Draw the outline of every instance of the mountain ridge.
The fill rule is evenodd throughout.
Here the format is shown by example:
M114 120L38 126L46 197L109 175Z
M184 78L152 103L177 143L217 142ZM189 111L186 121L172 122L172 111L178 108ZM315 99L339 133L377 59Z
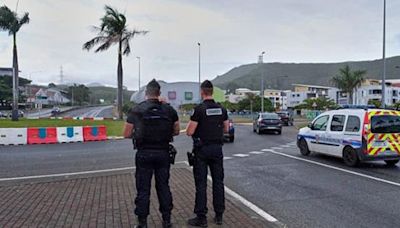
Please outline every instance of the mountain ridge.
M367 72L364 78L373 79L380 79L382 74L382 59L374 59L376 60L354 61L348 61L332 63L284 63L280 62L264 63L262 65L255 63L238 66L233 68L226 73L217 77L212 80L215 85L223 89L232 90L245 87L251 89L259 90L261 86L260 80L262 71L264 71L265 84L264 88L279 89L291 89L294 83L327 86L333 86L331 82L332 77L338 74L340 68L341 68L348 64L352 70L366 70ZM387 79L400 79L400 56L394 56L387 59Z

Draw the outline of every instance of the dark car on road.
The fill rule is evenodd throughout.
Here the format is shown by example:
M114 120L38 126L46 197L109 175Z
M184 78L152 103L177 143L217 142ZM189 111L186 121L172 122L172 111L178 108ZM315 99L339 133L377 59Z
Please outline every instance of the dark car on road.
M228 133L225 133L224 135L224 139L229 142L234 142L235 136L235 130L234 125L232 119L229 119L229 129Z
M290 112L286 111L278 111L280 112L276 112L279 116L281 120L282 124L283 124L287 126L293 126L293 117Z
M282 123L280 118L278 114L274 113L259 113L255 119L253 123L253 131L257 133L258 134L260 134L264 132L276 132L277 134L281 134L282 132Z
M58 107L54 107L51 112L52 116L56 116L61 113L61 109Z

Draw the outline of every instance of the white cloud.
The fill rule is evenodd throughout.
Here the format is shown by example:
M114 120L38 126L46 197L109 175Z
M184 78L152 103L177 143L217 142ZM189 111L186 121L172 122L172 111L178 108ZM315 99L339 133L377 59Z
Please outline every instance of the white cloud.
M317 0L300 1L296 0L251 0L247 1L231 0L212 1L156 0L68 0L20 0L19 12L30 11L31 23L25 26L18 35L18 43L21 69L26 73L39 70L44 72L32 76L35 81L45 83L58 80L59 68L63 64L66 80L80 82L97 82L116 85L116 46L101 54L82 51L82 44L95 35L88 29L92 25L97 25L103 13L104 4L109 4L127 13L129 28L151 30L148 35L132 40L133 54L124 60L125 84L131 88L137 88L137 62L135 56L140 55L142 59L142 84L154 77L168 81L192 81L197 79L197 42L202 42L203 78L212 78L238 65L256 61L257 55L263 50L267 51L267 61L300 62L338 61L380 58L382 45L382 5L380 1L370 0L327 0L323 1ZM400 41L399 37L400 19L400 2L388 0L388 55L399 55ZM9 66L11 62L11 38L5 33L0 33L0 66ZM3 0L10 7L14 9L16 0Z

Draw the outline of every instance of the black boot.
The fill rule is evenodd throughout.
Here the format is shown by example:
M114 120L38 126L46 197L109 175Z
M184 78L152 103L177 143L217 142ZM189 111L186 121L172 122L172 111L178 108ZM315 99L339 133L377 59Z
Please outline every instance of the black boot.
M138 222L139 224L134 227L136 228L145 228L149 227L147 225L147 218L138 218Z
M172 223L170 221L164 220L162 226L164 228L172 228Z
M196 216L197 217L188 220L188 225L192 226L201 227L208 227L207 220L207 218L206 217L202 217Z
M162 217L163 221L162 226L164 228L171 228L172 226L171 219L171 215L169 214L163 214Z
M222 225L223 223L223 214L218 214L220 213L216 214L216 215L214 219L215 224L218 225Z

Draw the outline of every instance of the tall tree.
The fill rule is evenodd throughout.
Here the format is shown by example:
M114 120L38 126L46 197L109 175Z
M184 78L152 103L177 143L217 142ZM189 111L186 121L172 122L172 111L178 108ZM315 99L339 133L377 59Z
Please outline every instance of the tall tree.
M123 101L123 76L122 57L123 55L127 56L131 53L130 41L136 35L144 35L148 33L148 31L129 30L127 27L127 22L126 18L124 14L118 12L118 10L106 5L105 8L105 15L100 19L101 23L99 27L94 26L93 28L96 33L97 31L97 36L87 42L83 45L83 49L88 51L97 46L95 52L101 52L109 49L113 45L118 44L118 56L117 79L118 88L117 97L117 102L119 118L122 119L123 117L122 107Z
M347 65L343 68L339 69L339 74L335 76L332 78L332 82L336 87L340 89L344 92L348 94L348 100L350 104L354 104L353 97L354 91L361 85L364 80L364 77L367 71L363 70L352 71L348 65Z
M6 31L10 34L9 35L13 37L13 67L15 72L14 74L14 78L18 90L19 81L18 78L19 74L19 70L18 59L16 39L17 34L21 28L24 24L28 24L30 20L29 17L29 13L24 13L22 17L19 17L16 12L11 11L8 7L4 5L4 6L0 7L0 30ZM18 101L14 99L13 109L15 114L16 112L17 114L18 105ZM13 120L18 120L18 115L13 115Z

